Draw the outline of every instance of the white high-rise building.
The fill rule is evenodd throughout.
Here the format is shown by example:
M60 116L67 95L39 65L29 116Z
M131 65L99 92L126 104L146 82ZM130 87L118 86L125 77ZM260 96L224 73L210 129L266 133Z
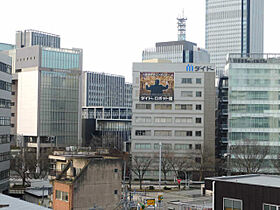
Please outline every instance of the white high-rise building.
M210 54L210 62L216 65L217 70L216 74L220 77L224 73L224 69L226 62L226 55L229 53L263 53L264 22L264 0L206 0L206 15L205 36L206 44L205 42L206 49Z

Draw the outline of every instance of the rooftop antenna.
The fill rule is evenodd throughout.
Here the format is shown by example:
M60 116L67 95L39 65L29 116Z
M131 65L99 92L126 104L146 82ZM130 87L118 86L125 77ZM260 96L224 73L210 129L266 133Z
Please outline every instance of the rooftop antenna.
M187 18L184 15L184 10L183 8L181 16L180 13L177 18L177 22L178 36L178 41L185 41L186 39L186 22Z

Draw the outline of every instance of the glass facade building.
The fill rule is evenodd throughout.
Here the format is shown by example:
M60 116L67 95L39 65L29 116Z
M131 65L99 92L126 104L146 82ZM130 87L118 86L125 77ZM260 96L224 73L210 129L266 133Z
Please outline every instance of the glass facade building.
M13 135L22 134L28 142L36 142L40 137L40 143L48 143L49 137L55 137L57 146L69 146L81 144L81 109L82 95L81 91L82 83L82 49L73 49L55 48L39 46L32 46L16 49L15 77L13 84L14 97L13 102L14 106L12 120L15 125L13 131ZM27 119L29 120L29 125L24 125ZM29 110L34 109L34 111Z
M0 51L4 51L14 49L14 45L4 43L0 43Z
M216 74L220 77L224 74L224 67L226 63L226 55L229 53L262 53L263 51L264 18L264 0L206 0L206 20L205 31L206 49L210 54L210 62L216 65L217 70Z
M280 76L280 62L279 55L269 54L246 55L238 54L231 54L228 58L228 63L226 67L226 70L229 76L228 83L228 107L228 137L230 146L240 143L240 141L249 140L259 141L258 146L266 145L270 146L270 158L277 154L280 148ZM268 167L269 163L265 166Z
M79 92L79 87L80 77L79 73L49 72L51 71L41 71L41 81L40 88L41 92L40 109L40 136L54 136L57 138L59 145L76 145L78 137L78 121L79 115L78 110L80 109Z

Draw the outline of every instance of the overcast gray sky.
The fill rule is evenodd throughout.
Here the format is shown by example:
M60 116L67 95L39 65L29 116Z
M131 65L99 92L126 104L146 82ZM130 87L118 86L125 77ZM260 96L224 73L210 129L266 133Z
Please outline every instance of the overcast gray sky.
M16 30L33 29L53 33L61 36L63 48L83 48L84 52L84 70L110 73L124 75L130 83L131 77L132 62L137 62L141 61L141 53L144 48L154 47L155 42L164 41L172 41L177 39L176 18L183 8L187 19L187 40L198 43L198 46L203 47L205 46L204 34L205 30L205 0L79 0L2 0L0 13L1 25L0 42L9 43L14 43ZM265 33L264 46L265 52L280 52L280 46L279 42L280 34L279 26L280 15L279 11L280 5L280 0L265 0Z

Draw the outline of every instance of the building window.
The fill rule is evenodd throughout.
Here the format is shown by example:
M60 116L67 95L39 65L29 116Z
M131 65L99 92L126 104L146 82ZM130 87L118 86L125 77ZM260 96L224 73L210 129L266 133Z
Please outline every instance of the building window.
M136 104L136 109L151 109L151 104Z
M195 136L201 136L201 131L195 131Z
M192 131L175 131L175 136L192 136Z
M172 131L170 130L155 130L154 132L154 136L172 136Z
M172 150L172 144L163 143L162 146L162 150ZM159 144L157 143L155 144L154 145L154 150L159 150Z
M196 106L196 110L202 110L202 105L198 104Z
M151 123L152 121L151 117L136 117L135 120L136 123Z
M201 157L195 157L195 162L197 163L201 163Z
M191 91L181 91L181 97L193 97L193 92Z
M280 210L280 206L275 205L271 204L263 204L263 210Z
M155 117L154 120L155 123L172 123L172 117Z
M136 130L135 133L136 136L151 136L151 130Z
M196 118L196 123L199 124L202 122L201 118Z
M118 171L117 167L115 170L114 168L114 172L117 173Z
M187 150L192 149L192 145L190 144L175 144L174 146L174 150Z
M135 149L138 150L150 150L151 148L151 144L149 143L135 143Z
M191 124L193 121L192 117L176 117L175 119L175 123L187 123Z
M118 194L118 190L114 190L114 194L117 195Z
M196 78L196 84L201 84L201 78Z
M200 91L196 91L196 97L202 97L202 92Z
M182 82L180 83L185 84L192 84L192 78L182 78Z
M195 149L197 150L201 150L201 144L195 144Z
M224 210L242 210L242 202L241 200L226 198L224 198L223 201Z
M176 104L175 107L176 110L192 110L192 104Z
M158 110L171 110L172 108L172 104L155 104L155 109Z

